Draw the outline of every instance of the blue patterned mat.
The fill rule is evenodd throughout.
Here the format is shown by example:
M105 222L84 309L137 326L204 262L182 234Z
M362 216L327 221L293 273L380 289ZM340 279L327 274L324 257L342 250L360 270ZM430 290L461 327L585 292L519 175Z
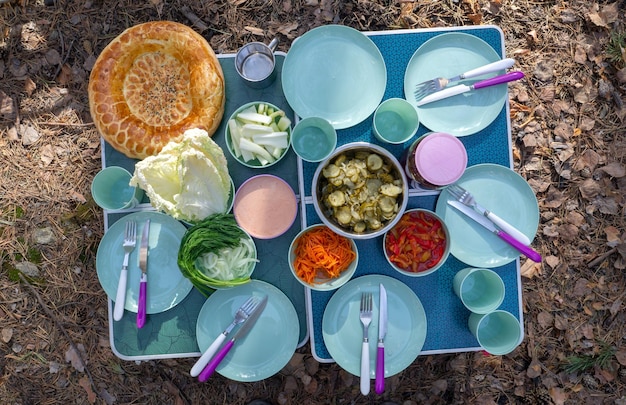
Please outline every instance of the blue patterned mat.
M382 274L396 278L408 285L416 294L424 306L427 317L427 334L422 353L440 353L479 350L478 342L469 331L467 325L469 313L454 294L452 290L452 280L457 271L468 266L451 256L438 271L428 276L415 278L400 275L390 267L384 256L381 237L357 242L360 255L358 268L355 277L371 274ZM484 27L437 30L408 30L367 33L383 54L387 70L387 85L384 99L395 97L404 98L404 71L414 52L428 39L446 32L460 32L475 35L491 45L500 56L504 58L502 33L498 27L484 26ZM491 163L511 167L511 147L509 131L508 108L504 107L492 124L476 134L459 138L467 149L469 166L481 163ZM334 292L311 291L308 311L312 354L321 362L333 361L324 343L321 326L325 307ZM509 311L521 320L521 293L518 260L506 265L493 269L503 278L506 288L506 296L500 308ZM416 137L402 145L383 145L371 134L371 116L357 126L338 131L338 145L358 141L366 141L384 146L398 158ZM407 208L423 208L434 210L437 196L431 193L411 195ZM301 182L304 186L304 195L310 197L312 180L317 164L302 162ZM305 219L307 224L320 223L309 197L305 205ZM429 130L421 126L416 136L420 136Z
M112 351L119 357L126 360L143 360L159 358L186 357L200 356L196 338L196 323L199 312L206 299L195 287L180 304L167 311L149 316L145 327L138 330L135 324L135 317L128 313L118 322L109 321ZM236 162L226 150L224 133L228 118L239 106L252 101L268 101L280 107L293 120L293 112L283 96L280 75L285 57L285 53L278 53L276 57L277 79L266 89L253 89L245 85L237 75L234 65L234 54L218 55L224 74L226 86L226 101L224 117L213 138L222 148L228 161L229 172L237 188L243 181L254 175L266 173L275 174L286 180L294 190L298 190L297 157L292 150L288 151L287 156L277 164L265 169L250 169ZM292 302L298 314L300 329L299 344L304 345L308 338L305 303L304 288L291 274L287 259L290 242L300 230L301 221L299 217L290 229L281 237L268 240L255 240L260 261L251 277L271 283L283 291ZM134 171L135 160L129 159L105 143L103 150L103 162L105 166L118 165ZM125 215L118 213L107 213L106 218L109 226Z

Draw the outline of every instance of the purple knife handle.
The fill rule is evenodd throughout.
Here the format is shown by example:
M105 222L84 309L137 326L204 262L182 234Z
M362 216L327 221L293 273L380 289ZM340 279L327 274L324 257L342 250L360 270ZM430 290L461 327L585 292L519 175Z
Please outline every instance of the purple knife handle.
M524 77L524 73L520 71L514 71L488 79L477 82L472 85L473 89L478 89L499 84L505 83L521 79Z
M542 258L540 254L536 251L530 247L525 245L508 234L502 231L498 231L496 234L503 240L515 248L522 253L531 260L538 263L541 262Z
M146 319L146 309L147 287L147 275L144 273L142 273L140 284L139 299L138 303L137 322L137 327L141 328L145 325Z
M234 344L234 339L230 339L224 346L211 360L202 371L197 378L201 382L205 382L213 373L222 360L223 360L230 350Z
M384 346L379 343L377 350L376 364L375 383L375 392L380 395L384 392Z

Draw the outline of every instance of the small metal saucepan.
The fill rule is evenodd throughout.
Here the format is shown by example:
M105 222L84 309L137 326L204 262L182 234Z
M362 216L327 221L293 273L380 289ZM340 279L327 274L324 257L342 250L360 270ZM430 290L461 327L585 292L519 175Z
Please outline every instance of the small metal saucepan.
M260 42L252 42L245 45L238 50L235 59L235 66L237 71L240 76L250 87L257 88L263 88L269 86L275 78L275 62L274 51L279 43L278 38L274 38L268 45Z

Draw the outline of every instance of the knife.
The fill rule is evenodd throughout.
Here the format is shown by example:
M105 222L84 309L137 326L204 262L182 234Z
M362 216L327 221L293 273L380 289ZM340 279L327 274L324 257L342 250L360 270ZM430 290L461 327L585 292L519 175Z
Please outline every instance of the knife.
M221 350L211 360L198 376L198 380L201 382L205 382L213 373L222 360L225 358L237 339L243 338L250 330L258 319L263 311L267 303L268 297L265 296L243 324Z
M378 339L376 363L375 386L375 392L380 395L384 392L384 374L385 370L384 363L384 338L386 338L388 317L387 310L387 294L382 282L379 285L379 314L378 335Z
M541 262L542 259L540 254L530 247L525 245L507 233L499 229L488 219L477 212L473 209L457 201L448 200L447 204L451 206L499 237L534 262Z
M417 102L416 106L420 106L457 95L470 91L521 79L524 77L524 73L519 71L511 72L488 79L477 82L471 85L460 84L452 87L450 87L429 95Z
M147 282L147 265L149 241L150 219L147 219L144 225L139 254L139 266L142 272L140 282L139 299L138 303L137 322L137 327L141 328L145 325L146 317Z

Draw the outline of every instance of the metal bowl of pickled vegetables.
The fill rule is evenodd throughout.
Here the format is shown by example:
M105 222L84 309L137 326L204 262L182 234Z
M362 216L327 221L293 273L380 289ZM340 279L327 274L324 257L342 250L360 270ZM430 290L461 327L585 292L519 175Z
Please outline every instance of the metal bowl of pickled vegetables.
M401 165L391 153L382 147L364 142L353 142L339 147L326 159L317 166L312 183L312 194L315 211L324 224L340 235L355 239L370 239L382 235L396 224L406 209L408 198L408 182Z

